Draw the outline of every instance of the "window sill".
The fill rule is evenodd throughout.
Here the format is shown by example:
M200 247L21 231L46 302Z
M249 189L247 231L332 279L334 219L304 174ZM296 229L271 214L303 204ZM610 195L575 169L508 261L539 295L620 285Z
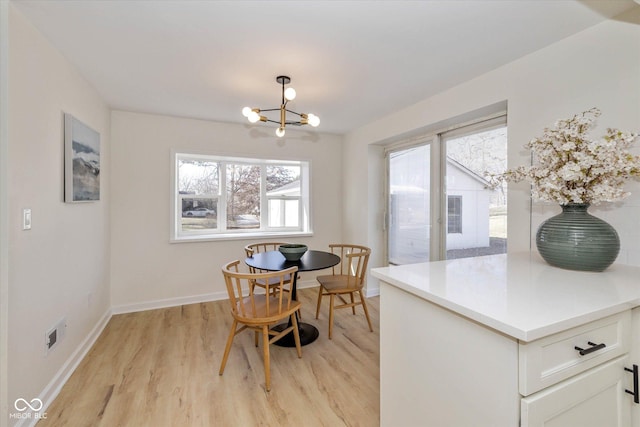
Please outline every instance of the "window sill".
M284 231L270 232L263 232L232 233L212 235L192 236L187 236L175 238L176 237L170 239L170 243L182 243L205 242L218 241L266 239L286 237L312 237L314 233L310 231L300 232L288 232Z

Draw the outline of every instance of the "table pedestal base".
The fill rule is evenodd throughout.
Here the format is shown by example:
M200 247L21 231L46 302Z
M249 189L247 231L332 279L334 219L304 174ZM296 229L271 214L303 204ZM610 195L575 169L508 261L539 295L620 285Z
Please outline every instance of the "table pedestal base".
M298 321L298 327L301 345L302 346L309 344L316 340L319 335L318 329L312 325ZM293 332L291 332L272 344L285 347L295 347L295 341ZM273 327L272 330L279 332L287 328L290 324L284 323Z

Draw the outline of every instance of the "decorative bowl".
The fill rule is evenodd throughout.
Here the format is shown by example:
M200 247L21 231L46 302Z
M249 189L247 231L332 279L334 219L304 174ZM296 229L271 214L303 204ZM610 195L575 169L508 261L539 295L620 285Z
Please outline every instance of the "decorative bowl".
M287 261L298 261L304 254L308 249L307 245L301 244L284 244L279 246L279 250Z

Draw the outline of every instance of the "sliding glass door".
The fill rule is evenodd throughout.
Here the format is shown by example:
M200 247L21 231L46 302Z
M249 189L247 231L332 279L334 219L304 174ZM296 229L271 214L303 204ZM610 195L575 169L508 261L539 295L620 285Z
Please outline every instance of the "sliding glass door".
M507 140L506 116L495 118L424 137L421 142L409 146L401 145L387 150L387 165L388 171L386 225L388 264L396 265L455 258L478 256L506 252L507 245L506 224L507 218L506 185L491 189L486 175L500 173L506 169Z

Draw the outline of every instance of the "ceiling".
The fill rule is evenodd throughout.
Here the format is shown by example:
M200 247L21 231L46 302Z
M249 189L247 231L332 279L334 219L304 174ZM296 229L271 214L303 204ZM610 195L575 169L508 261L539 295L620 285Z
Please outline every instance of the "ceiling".
M298 97L288 105L293 111L314 113L322 119L317 131L342 134L415 103L639 5L631 0L491 0L371 1L183 1L11 0L17 7L98 91L112 108L226 122L248 123L241 113L241 107L278 108L281 95L276 76L283 74L290 76Z

